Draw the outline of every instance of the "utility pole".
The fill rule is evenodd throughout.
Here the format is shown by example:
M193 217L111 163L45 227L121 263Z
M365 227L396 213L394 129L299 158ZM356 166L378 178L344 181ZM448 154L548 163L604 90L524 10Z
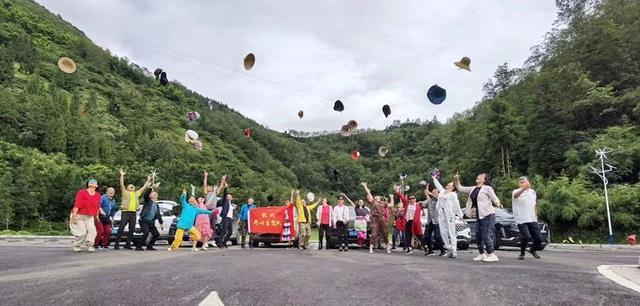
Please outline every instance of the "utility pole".
M612 152L605 147L596 150L596 154L599 158L601 167L600 169L590 166L594 173L602 179L604 188L606 209L607 213L608 225L609 232L608 241L609 244L615 244L615 240L613 234L609 204L608 191L607 187L608 181L606 174L612 171L616 168L604 162L607 158L606 154L610 153ZM605 165L608 167L605 170Z

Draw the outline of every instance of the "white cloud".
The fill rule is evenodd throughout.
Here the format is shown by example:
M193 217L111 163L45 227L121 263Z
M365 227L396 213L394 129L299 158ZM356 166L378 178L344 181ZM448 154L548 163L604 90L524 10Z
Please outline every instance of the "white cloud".
M472 106L482 95L482 85L500 64L520 65L528 56L530 47L540 42L555 18L556 11L552 1L527 0L517 1L484 0L444 1L254 1L230 1L220 2L198 1L112 1L36 0L75 25L98 44L151 70L159 66L169 72L169 77L204 95L220 100L252 119L277 130L294 129L309 131L338 128L349 119L356 119L362 127L382 128L395 119L431 119L434 115L443 120ZM426 89L436 83L448 90L447 101L438 106L426 102ZM452 63L466 55L472 58L472 72L460 71ZM250 71L243 71L242 58L249 52L256 54L256 66ZM347 109L341 113L333 112L332 105L336 99L343 100ZM382 114L381 106L391 104L392 114L387 120ZM302 108L305 112L304 120L298 120L297 113Z

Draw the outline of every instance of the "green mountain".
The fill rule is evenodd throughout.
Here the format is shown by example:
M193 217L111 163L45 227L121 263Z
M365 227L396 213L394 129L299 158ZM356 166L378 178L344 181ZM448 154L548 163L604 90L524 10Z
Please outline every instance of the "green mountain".
M640 130L640 3L632 0L558 0L558 26L550 31L542 44L533 48L531 56L522 69L501 65L484 87L485 99L445 123L436 121L395 123L383 131L360 131L350 138L334 134L310 137L294 130L284 133L269 130L225 105L191 91L176 81L162 87L152 73L93 44L80 30L30 0L0 0L0 220L6 229L32 228L66 219L75 193L89 177L96 177L103 186L117 186L117 168L126 168L128 180L140 186L151 169L159 169L162 198L175 199L182 187L201 184L203 170L208 170L215 178L227 173L237 198L253 197L264 206L270 194L281 204L294 187L329 197L343 191L356 198L364 196L357 183L366 179L377 193L388 193L401 172L408 175L406 181L414 190L435 166L448 178L457 171L469 185L477 173L490 173L505 205L510 206L510 193L520 175L532 175L540 200L540 216L550 222L557 236L570 234L602 241L608 229L601 181L588 166L597 166L594 149L606 146L614 151L607 156L616 168L609 176L612 217L618 236L640 230ZM64 55L76 60L78 72L66 75L57 68L57 60ZM182 138L188 128L198 132L205 148L200 152ZM193 109L203 115L195 124L188 124L182 116ZM385 159L376 154L382 144L392 149ZM355 149L362 153L360 161L351 160L350 153ZM253 131L249 140L242 135L245 127Z

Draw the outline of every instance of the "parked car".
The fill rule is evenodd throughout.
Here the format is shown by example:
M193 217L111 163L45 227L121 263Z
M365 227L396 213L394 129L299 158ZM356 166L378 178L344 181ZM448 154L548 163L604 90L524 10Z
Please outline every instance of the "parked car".
M494 248L498 249L505 246L510 247L520 247L520 233L511 211L510 209L504 209L496 208L496 217L494 241ZM539 220L538 223L542 238L541 250L545 248L550 241L551 235L549 227L547 223ZM471 242L476 243L476 218L464 219L471 226ZM533 241L529 241L527 245L532 245Z
M175 235L177 228L177 224L180 218L176 218L172 221L168 231L168 236L169 234L168 240L169 244L173 243ZM232 233L230 239L233 245L237 245L238 241L237 238L238 228L237 219L232 224ZM222 232L222 226L221 222L222 218L218 217L216 226L215 231L216 242L217 244L221 243L220 236ZM185 232L183 236L183 241L189 241L189 233ZM222 203L220 198L217 204L218 209L221 209ZM234 212L237 212L237 204L231 204L234 208Z
M273 244L280 243L289 243L287 242L281 242L281 234L271 233L255 233L254 231L253 236L252 247L259 247L261 242L265 246L269 247ZM299 246L299 242L296 236L292 242L293 246L297 248ZM294 227L295 225L296 233L298 232L297 224L297 215L295 220L293 223ZM259 207L252 210L258 213L264 208ZM263 209L269 209L268 207ZM283 230L283 227L280 228Z
M349 245L357 243L357 232L355 229L355 220L356 214L354 206L348 206L350 218L348 222L347 229L347 241ZM333 227L329 229L327 236L328 236L327 243L327 248L338 248L338 234L337 229ZM367 222L367 237L364 245L368 248L370 239L370 222Z
M163 200L157 202L159 207L161 216L163 220L164 227L162 228L156 219L156 226L160 234L159 240L165 240L169 241L170 237L170 226L172 222L176 217L173 213L173 208L177 205L175 202ZM121 217L121 211L117 211L114 215L113 220L112 232L111 234L110 241L115 241L116 234L120 225ZM140 227L138 221L140 217L141 207L136 213L137 217L133 239L136 242L142 237L142 232ZM127 227L124 232L122 240L125 240L128 234L129 229Z
M471 229L468 223L463 220L456 220L457 242L457 250L464 250L468 249L471 242ZM423 232L424 233L428 220L427 214L421 214L421 221Z

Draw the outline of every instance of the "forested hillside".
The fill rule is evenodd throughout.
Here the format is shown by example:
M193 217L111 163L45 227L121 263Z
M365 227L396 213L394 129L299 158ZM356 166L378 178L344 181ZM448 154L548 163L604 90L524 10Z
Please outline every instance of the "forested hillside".
M88 177L96 177L103 186L117 184L117 168L125 167L130 181L140 185L151 169L158 169L162 186L159 196L174 200L180 189L190 184L199 185L205 169L217 176L227 173L238 199L254 196L259 204L266 204L270 194L281 204L292 187L328 196L343 191L357 198L363 195L357 184L366 179L377 193L388 192L403 172L413 191L435 166L448 178L458 170L466 183L471 185L476 174L489 171L505 205L510 206L510 191L519 175L533 176L540 200L541 217L550 222L556 235L575 234L603 242L606 234L606 219L601 180L590 172L589 165L596 165L595 148L606 146L612 149L609 162L618 168L610 175L611 207L618 236L640 230L640 130L640 2L632 0L591 1L587 0L558 0L558 23L522 68L499 67L484 89L486 96L472 108L445 122L432 121L392 125L383 131L361 131L347 138L336 134L301 138L269 130L220 103L208 106L210 99L191 91L175 80L162 87L147 68L140 67L93 44L82 32L30 0L3 0L0 7L0 220L4 229L34 228L43 223L64 221L72 204L73 195ZM75 74L65 74L57 68L57 60L62 56L73 58L79 67ZM186 129L197 130L205 146L201 152L183 140ZM202 118L192 125L184 121L184 113L195 110L201 113ZM379 146L388 146L392 152L384 159L376 154ZM351 159L350 152L357 149L363 154L359 162ZM245 127L253 130L250 140L242 136Z

